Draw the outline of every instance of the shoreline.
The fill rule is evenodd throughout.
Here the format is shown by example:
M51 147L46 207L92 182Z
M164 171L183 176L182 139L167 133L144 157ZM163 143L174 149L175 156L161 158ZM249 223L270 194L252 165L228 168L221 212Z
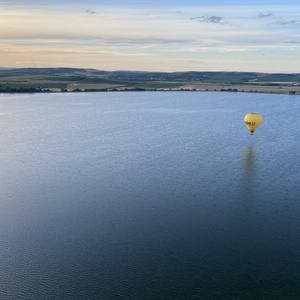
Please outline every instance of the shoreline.
M55 91L49 90L27 91L13 91L15 92L9 91L0 91L0 94L4 95L23 94L61 94L97 93L110 93L143 92L163 92L167 93L167 92L171 93L180 92L187 92L202 93L207 92L207 93L211 92L222 93L239 93L260 94L281 95L296 96L300 96L300 92L281 91L263 90L239 90L230 88L226 89L223 88L219 89L207 89L203 90L197 89L169 89L171 90L163 89L119 89L113 90L109 89L105 90L83 90Z

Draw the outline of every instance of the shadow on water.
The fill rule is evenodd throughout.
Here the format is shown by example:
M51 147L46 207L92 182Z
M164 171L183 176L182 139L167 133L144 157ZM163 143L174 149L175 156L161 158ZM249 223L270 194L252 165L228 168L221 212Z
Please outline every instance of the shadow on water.
M241 163L241 179L239 187L238 200L238 211L236 212L239 217L237 218L243 220L240 225L244 230L250 234L253 218L255 219L255 215L257 196L257 168L258 156L254 146L250 145L242 152Z
M257 167L258 156L256 152L255 148L252 144L245 149L245 150L243 154L242 161L242 167L243 172L242 177L242 192L246 195L251 196L249 197L254 196L255 182Z

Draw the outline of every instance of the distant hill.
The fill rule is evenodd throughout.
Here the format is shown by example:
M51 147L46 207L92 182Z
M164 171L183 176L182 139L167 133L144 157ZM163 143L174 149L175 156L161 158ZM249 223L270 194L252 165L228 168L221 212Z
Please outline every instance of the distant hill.
M300 82L300 74L266 73L244 72L203 72L199 71L181 72L157 72L135 71L103 71L95 69L71 68L14 68L12 69L0 69L0 76L18 76L31 75L72 76L82 76L106 79L108 80L127 81L175 81L184 82L197 81L215 83L247 83L255 81L270 82Z
M203 72L199 71L187 72L161 72L127 71L105 71L93 69L76 68L0 68L0 92L47 92L70 91L86 91L141 90L216 90L258 91L292 93L298 94L298 88L300 94L300 74L292 74L244 72ZM262 87L268 87L269 89L262 89ZM257 86L256 90L252 88Z

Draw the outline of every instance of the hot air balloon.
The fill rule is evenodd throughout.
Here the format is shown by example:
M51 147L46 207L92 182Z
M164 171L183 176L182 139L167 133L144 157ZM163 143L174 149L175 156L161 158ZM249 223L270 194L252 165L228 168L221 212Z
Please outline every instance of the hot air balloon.
M263 121L262 117L259 113L255 113L251 112L253 113L248 113L244 118L244 122L251 135L253 135L257 128L259 128Z

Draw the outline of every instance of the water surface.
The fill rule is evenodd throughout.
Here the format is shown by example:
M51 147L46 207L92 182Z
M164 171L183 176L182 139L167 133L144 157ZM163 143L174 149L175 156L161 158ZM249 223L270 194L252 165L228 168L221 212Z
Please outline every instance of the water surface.
M9 299L185 300L194 299L214 300L241 299L300 299L300 124L299 119L300 97L277 95L217 93L131 93L48 94L24 95L0 95L0 299ZM259 111L266 121L254 136L249 136L242 122L243 116L250 111Z

